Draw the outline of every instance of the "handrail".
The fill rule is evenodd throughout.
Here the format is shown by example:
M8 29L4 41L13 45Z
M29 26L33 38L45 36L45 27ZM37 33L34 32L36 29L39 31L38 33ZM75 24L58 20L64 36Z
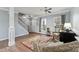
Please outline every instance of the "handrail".
M28 26L23 20L23 18L22 20L19 16L18 19L19 19L18 22L25 30L28 30Z

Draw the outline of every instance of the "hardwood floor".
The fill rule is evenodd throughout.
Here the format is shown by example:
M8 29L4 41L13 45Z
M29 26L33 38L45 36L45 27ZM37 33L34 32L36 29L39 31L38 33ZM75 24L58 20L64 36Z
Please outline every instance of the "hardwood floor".
M28 48L21 44L22 41L27 40L35 36L40 35L38 34L34 33L36 34L32 33L31 34L18 37L16 37L16 45L17 47L15 49L21 52L27 51L25 52L30 52L32 51L28 49ZM0 41L0 49L4 49L4 48L8 47L8 40L3 40L5 41ZM5 50L5 52L6 52L6 51Z
M0 41L0 49L7 47L8 47L8 39L6 40Z

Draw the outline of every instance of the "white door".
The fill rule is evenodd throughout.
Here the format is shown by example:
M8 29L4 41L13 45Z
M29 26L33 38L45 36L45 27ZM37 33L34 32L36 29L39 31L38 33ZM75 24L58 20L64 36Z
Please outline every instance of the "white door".
M47 29L46 28L46 19L41 19L41 32L42 34L46 34Z

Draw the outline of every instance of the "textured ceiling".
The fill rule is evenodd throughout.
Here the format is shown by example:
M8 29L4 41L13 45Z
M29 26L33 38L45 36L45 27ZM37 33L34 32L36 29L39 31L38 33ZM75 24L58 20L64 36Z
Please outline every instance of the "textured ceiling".
M16 7L15 10L16 13L21 12L27 14L36 15L41 16L48 15L48 13L46 13L44 12L45 8L43 7ZM52 11L51 9L52 13L49 14L54 14L61 13L64 11L66 11L70 9L69 7L52 7Z
M20 12L26 14L39 16L44 16L48 15L55 14L63 13L70 10L72 8L68 7L50 7L52 8L51 12L53 12L49 14L44 12L45 8L43 7L15 7L15 13L19 13ZM0 7L0 9L5 10L9 10L9 8L7 7Z

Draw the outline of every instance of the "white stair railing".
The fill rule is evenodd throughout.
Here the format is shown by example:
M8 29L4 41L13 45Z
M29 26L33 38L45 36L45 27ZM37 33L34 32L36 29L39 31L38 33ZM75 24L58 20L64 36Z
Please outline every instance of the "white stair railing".
M23 28L29 32L29 27L24 20L23 18L22 20L22 18L18 16L18 22Z

